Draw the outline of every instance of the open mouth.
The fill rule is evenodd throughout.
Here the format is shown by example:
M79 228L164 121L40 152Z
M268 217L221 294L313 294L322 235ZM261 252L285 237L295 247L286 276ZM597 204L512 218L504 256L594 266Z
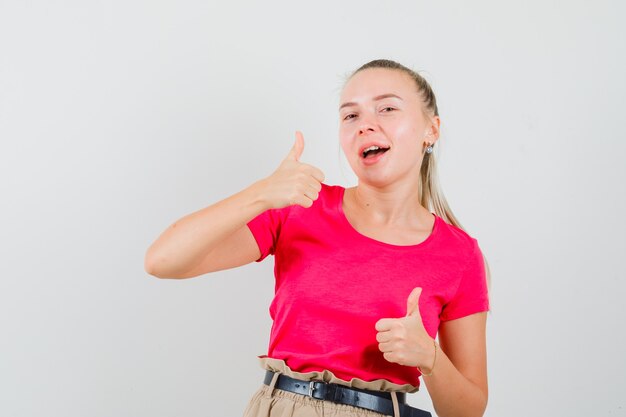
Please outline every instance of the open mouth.
M391 148L385 148L374 145L367 148L362 151L361 157L365 159L370 158L372 158L389 150Z

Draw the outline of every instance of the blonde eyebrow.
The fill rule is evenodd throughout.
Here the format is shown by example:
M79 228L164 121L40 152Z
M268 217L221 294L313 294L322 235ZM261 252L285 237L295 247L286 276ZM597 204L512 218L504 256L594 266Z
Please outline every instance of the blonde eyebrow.
M386 94L379 95L373 98L374 102L382 99L391 97L396 98L402 100L402 98L394 94L390 93L386 93ZM345 107L351 106L355 106L358 104L354 102L345 102L339 107L339 111L340 110Z

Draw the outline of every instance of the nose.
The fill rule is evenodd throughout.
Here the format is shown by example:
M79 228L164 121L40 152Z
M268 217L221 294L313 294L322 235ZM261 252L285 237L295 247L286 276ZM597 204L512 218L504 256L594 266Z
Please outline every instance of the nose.
M372 116L366 115L365 114L361 116L359 127L359 135L365 134L368 131L375 131L376 129L376 124L374 119Z

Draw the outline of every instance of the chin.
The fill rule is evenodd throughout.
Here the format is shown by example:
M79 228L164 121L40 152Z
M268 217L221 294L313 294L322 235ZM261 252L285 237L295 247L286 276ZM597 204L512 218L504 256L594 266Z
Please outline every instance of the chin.
M395 184L404 183L408 181L412 182L413 186L419 187L419 172L412 171L402 173L396 172L392 173L386 172L376 174L372 172L367 173L361 172L355 172L358 179L359 184L367 184L373 187L380 188L384 188Z
M379 175L376 176L372 175L357 175L359 185L360 184L366 184L378 188L383 188L387 186L392 185L396 180L386 175L381 176Z

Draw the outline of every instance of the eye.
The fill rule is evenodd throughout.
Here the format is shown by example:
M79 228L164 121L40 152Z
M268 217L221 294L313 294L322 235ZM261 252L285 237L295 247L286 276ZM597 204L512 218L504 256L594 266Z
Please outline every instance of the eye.
M383 110L387 109L394 110L396 109L392 107L384 107Z
M349 116L353 116L357 117L356 116L355 114L349 114L345 116L344 119L344 120L348 120L353 118Z

